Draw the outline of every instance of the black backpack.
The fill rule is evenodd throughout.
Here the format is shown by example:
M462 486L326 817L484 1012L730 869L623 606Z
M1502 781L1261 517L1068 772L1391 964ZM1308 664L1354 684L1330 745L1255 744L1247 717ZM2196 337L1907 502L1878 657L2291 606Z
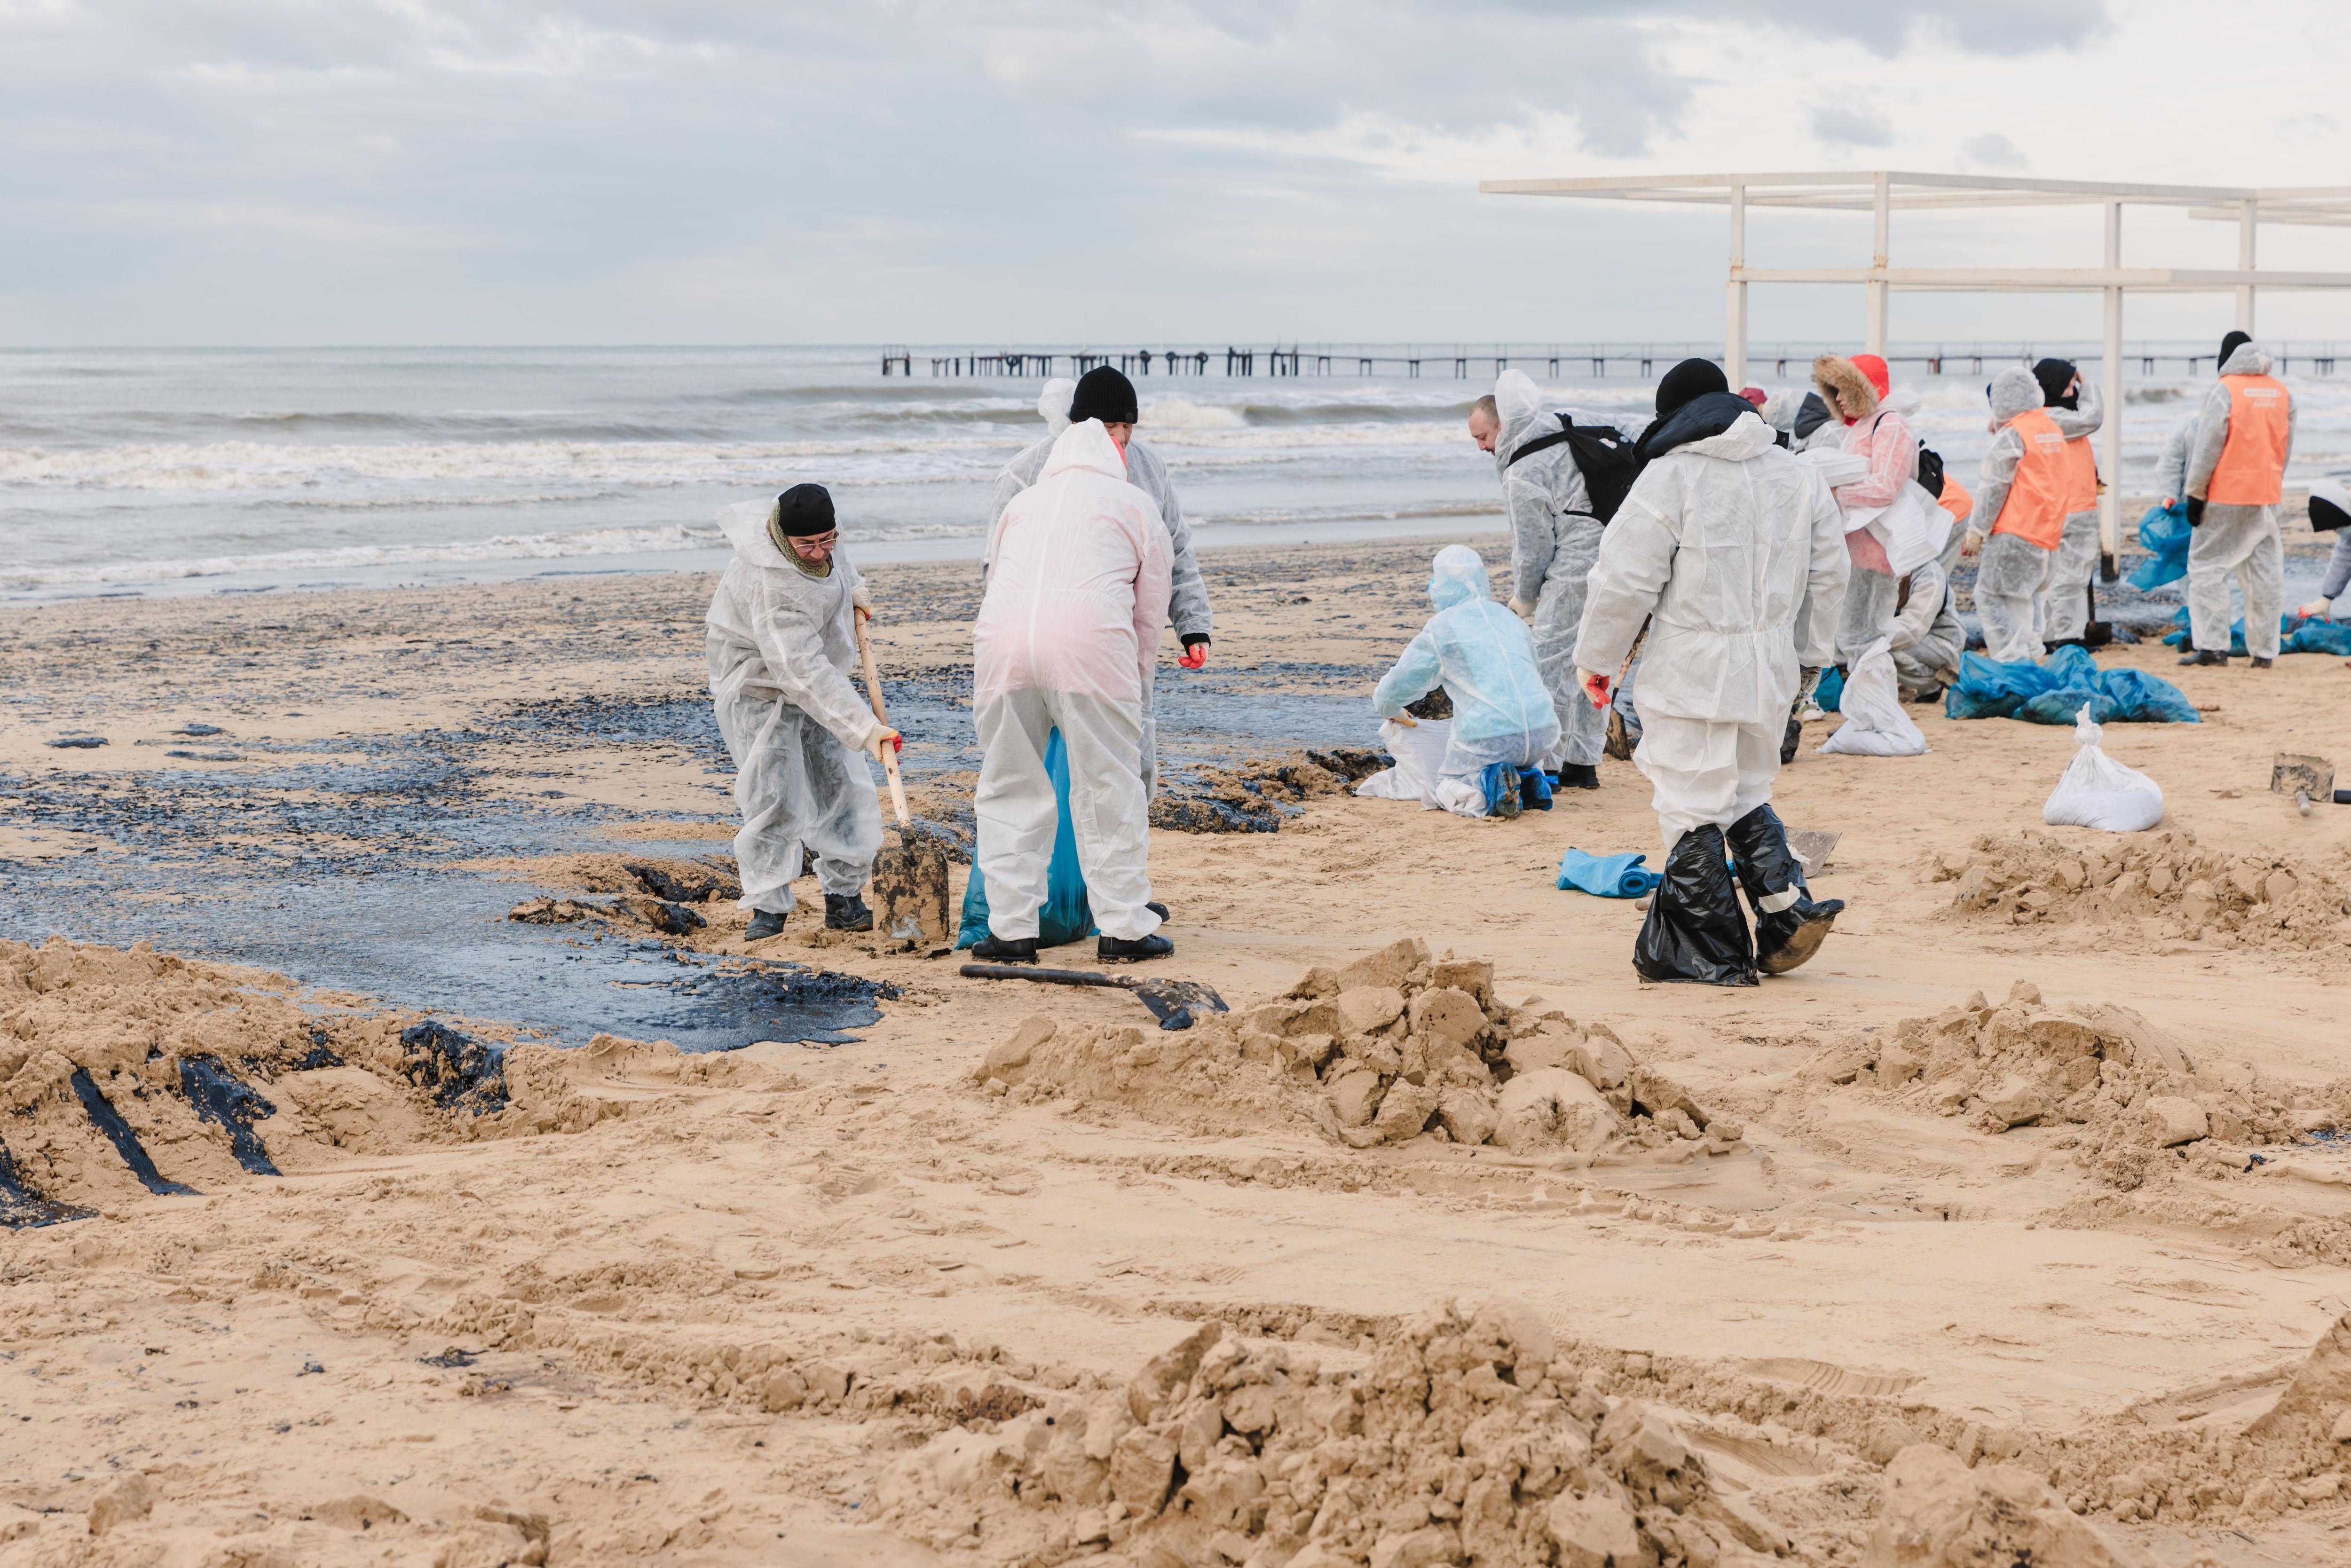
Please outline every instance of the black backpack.
M1562 430L1527 442L1517 449L1505 465L1505 469L1524 457L1554 445L1566 444L1584 481L1593 504L1593 515L1604 523L1612 520L1644 466L1635 444L1612 426L1576 426L1569 414L1559 413Z
M1938 454L1922 445L1918 447L1916 469L1916 481L1932 496L1939 500L1945 486L1945 465Z

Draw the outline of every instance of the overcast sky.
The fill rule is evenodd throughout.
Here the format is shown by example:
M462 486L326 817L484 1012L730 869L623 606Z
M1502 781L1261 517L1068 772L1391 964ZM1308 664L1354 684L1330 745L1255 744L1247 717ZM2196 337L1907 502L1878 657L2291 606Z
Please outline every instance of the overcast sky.
M2351 60L2339 0L2275 0L2224 8L2197 0L1823 0L1766 7L1724 0L1152 0L1147 4L557 0L530 3L0 0L0 343L509 343L1708 339L1720 333L1721 214L1478 195L1479 178L1745 169L1907 168L2217 183L2330 183L2351 167L2343 102ZM1895 259L2095 263L2098 220L2090 212L1896 221ZM2095 306L2074 300L1896 298L1896 338L2095 331ZM1759 221L1750 260L1866 262L1866 219ZM1857 330L1859 290L1759 290L1758 337ZM2233 232L2134 214L2126 260L2229 265ZM2351 269L2351 233L2265 230L2263 260ZM2351 338L2351 299L2279 298L2263 329ZM2228 325L2228 302L2150 301L2129 331L2200 336Z

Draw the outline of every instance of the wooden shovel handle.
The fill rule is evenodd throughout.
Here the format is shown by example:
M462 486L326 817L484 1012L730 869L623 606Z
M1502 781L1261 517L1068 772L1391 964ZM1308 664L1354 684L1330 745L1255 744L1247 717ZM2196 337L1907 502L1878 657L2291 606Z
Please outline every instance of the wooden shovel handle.
M852 607L853 628L868 698L878 722L886 727L888 723L884 700L866 629L864 612ZM875 750L885 771L896 819L902 831L911 826L897 755L897 748L885 740L876 738Z

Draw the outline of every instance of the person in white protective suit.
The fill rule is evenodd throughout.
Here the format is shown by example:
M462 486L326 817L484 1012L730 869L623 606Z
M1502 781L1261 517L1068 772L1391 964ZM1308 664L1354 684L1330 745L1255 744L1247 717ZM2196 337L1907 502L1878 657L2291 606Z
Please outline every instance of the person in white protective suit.
M1641 697L1645 728L1634 761L1650 779L1667 860L1635 948L1635 967L1646 979L1744 986L1798 966L1817 950L1843 904L1812 901L1782 823L1769 805L1787 714L1807 666L1816 668L1831 656L1848 563L1842 514L1824 482L1782 449L1750 403L1728 392L1719 366L1698 359L1677 366L1659 385L1658 420L1640 439L1646 465L1612 523L1594 568L1575 657L1580 681L1597 705L1608 700L1610 681L1646 618L1651 619ZM1757 918L1751 936L1735 893L1726 847Z
M2044 357L2032 370L2043 392L2045 410L2065 441L2069 492L2064 529L2043 599L2042 627L2045 643L2082 643L2089 622L2089 591L2101 555L2098 473L2090 438L2103 426L2103 408L2098 382L2064 360Z
M1955 676L1967 641L1964 627L1958 618L1949 578L1964 542L1964 535L1954 528L1940 557L1918 567L1900 581L1892 616L1883 629L1893 660L1900 699L1907 703L1933 701Z
M1841 450L1869 464L1865 477L1832 488L1839 506L1857 523L1859 514L1880 515L1903 501L1917 472L1917 443L1907 421L1918 403L1914 393L1896 404L1890 400L1890 372L1881 357L1865 354L1848 358L1824 353L1814 360L1813 383L1842 424ZM1851 565L1836 642L1839 664L1848 668L1880 636L1896 603L1897 576L1877 535L1865 527L1854 527L1844 535Z
M1172 549L1172 581L1169 620L1185 652L1177 663L1188 671L1201 669L1207 660L1214 627L1213 612L1183 510L1163 457L1132 434L1139 417L1138 398L1131 381L1119 371L1104 365L1075 381L1060 377L1047 382L1037 405L1047 433L1017 454L999 474L993 492L989 520L990 533L1011 500L1040 477L1056 439L1074 419L1098 418L1125 453L1128 480L1153 498L1169 534ZM1155 794L1157 779L1155 706L1151 686L1145 685L1143 765L1146 791Z
M738 906L753 911L746 939L758 941L779 934L795 903L790 885L803 870L803 846L813 854L829 929L870 930L873 917L861 896L883 838L878 800L866 757L885 744L903 747L899 733L882 723L849 679L857 661L854 615L869 612L860 576L838 546L833 504L823 486L799 484L769 501L721 507L716 518L734 548L707 613L705 656L717 723L737 768L735 797L745 821L733 844L743 894Z
M1561 737L1541 766L1567 788L1598 789L1597 765L1605 743L1605 719L1584 701L1573 684L1574 636L1584 608L1587 580L1604 529L1572 448L1560 435L1564 428L1541 404L1534 382L1520 371L1503 371L1490 401L1482 399L1472 408L1468 429L1475 443L1495 458L1512 536L1510 609L1529 621L1539 666L1553 704ZM1580 426L1614 428L1598 416L1573 410L1567 413Z
M1560 738L1552 701L1537 667L1532 642L1522 620L1491 600L1487 568L1477 552L1465 545L1446 546L1434 558L1428 592L1437 610L1374 689L1374 706L1384 720L1395 720L1416 701L1441 684L1453 703L1450 737L1436 785L1436 796L1447 810L1476 819L1489 815L1489 801L1480 781L1489 768L1500 763L1505 816L1517 809L1517 773L1536 768Z
M2280 650L2284 591L2279 505L2295 433L2295 402L2283 384L2270 375L2271 358L2242 331L2231 331L2222 342L2218 381L2201 404L2183 488L2192 531L2188 555L2188 599L2193 650L2181 664L2226 664L2231 644L2230 578L2233 572L2244 594L2245 643L2253 668L2269 668Z
M2064 533L2074 486L2064 434L2043 407L2043 391L2030 370L2011 366L2000 371L1987 388L1993 438L1984 455L1962 554L1980 556L1974 595L1989 658L2002 662L2039 662L2046 653L2043 632L2043 595Z
M1068 755L1074 845L1100 935L1097 955L1107 961L1157 957L1174 951L1151 904L1147 868L1149 801L1142 772L1144 703L1169 603L1173 549L1151 496L1128 481L1123 456L1102 420L1074 423L1056 440L1038 482L1013 497L993 527L987 548L991 568L975 628L975 720L983 758L976 795L977 858L987 889L990 934L971 950L981 960L1033 961L1060 812L1044 758L1050 731L1061 729Z

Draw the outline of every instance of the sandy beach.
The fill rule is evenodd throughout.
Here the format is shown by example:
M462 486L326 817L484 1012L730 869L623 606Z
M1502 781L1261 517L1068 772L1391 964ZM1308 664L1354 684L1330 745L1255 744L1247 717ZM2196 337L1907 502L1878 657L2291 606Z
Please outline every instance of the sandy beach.
M0 873L18 910L0 947L0 1197L16 1221L0 1263L0 1563L1100 1563L1101 1568L1353 1563L1911 1563L1934 1509L2032 1514L2050 1563L2351 1561L2340 1414L2351 1404L2350 1046L2341 1027L2351 925L2351 814L2268 792L2273 753L2330 751L2351 673L2328 655L2184 671L2152 641L2099 657L2178 681L2201 724L2107 727L2106 750L2164 786L2164 823L2128 836L2041 826L2071 731L1912 708L1932 749L1897 760L1800 754L1776 790L1789 824L1841 834L1816 890L1849 904L1819 959L1754 991L1639 985L1628 963L1637 909L1554 887L1564 850L1660 852L1647 787L1628 762L1517 822L1472 822L1347 792L1375 733L1368 686L1424 618L1426 544L1207 553L1219 628L1209 669L1161 685L1171 801L1243 831L1155 833L1151 870L1178 949L1166 972L1215 987L1232 1011L1176 1034L1123 994L961 979L952 960L793 924L754 950L728 896L729 775L703 695L704 575L545 577L509 583L47 604L0 611ZM969 567L875 568L876 645L921 814L956 839L970 830Z

